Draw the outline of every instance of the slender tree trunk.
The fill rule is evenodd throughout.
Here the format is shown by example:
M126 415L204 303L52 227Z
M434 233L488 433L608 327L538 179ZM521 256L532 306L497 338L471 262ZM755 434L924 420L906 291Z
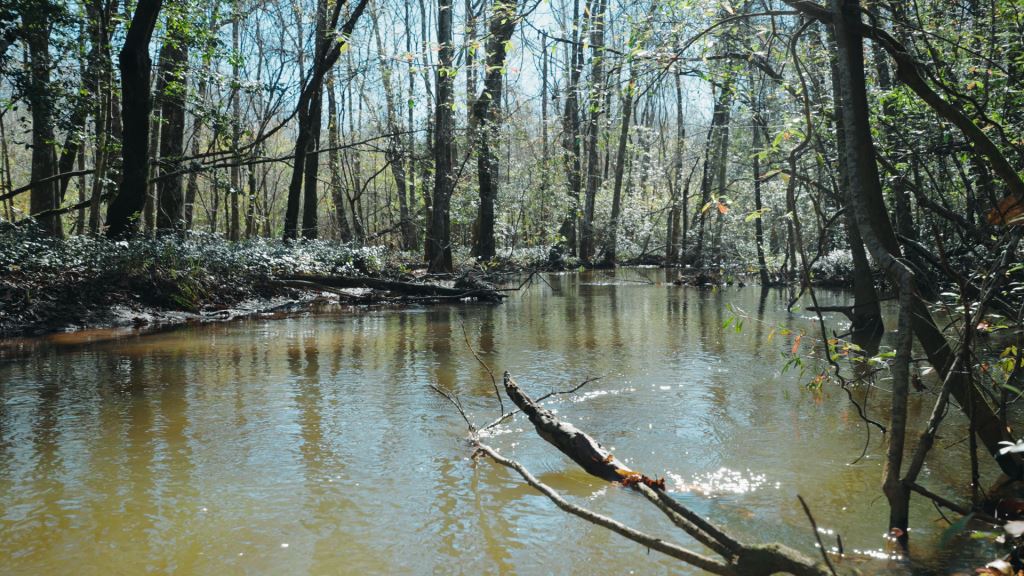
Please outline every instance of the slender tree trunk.
M452 0L438 0L438 22L439 64L435 83L437 87L437 101L435 109L434 134L434 189L431 218L430 235L427 242L429 269L431 273L453 272L450 226L450 200L454 185L453 129L454 119L453 107L454 101L454 52L452 32Z
M617 157L615 168L611 220L609 224L609 238L605 251L604 260L606 265L615 266L617 255L617 243L618 225L621 209L621 198L624 170L626 159L630 125L632 118L634 94L636 90L636 71L631 64L628 83L623 92L622 105L622 123L618 140Z
M725 200L727 189L727 174L729 159L730 129L731 109L734 92L733 78L731 74L726 78L723 88L721 113L722 117L718 127L718 142L716 154L715 172L717 202L720 206ZM722 258L721 251L721 231L724 220L722 211L717 209L713 211L716 219L716 227L712 242L714 258L716 263L721 262Z
M541 214L546 214L546 200L550 185L549 163L550 159L548 124L548 59L547 36L546 32L542 32L541 45L541 57L542 61L541 80L541 155L540 210Z
M753 165L755 216L755 241L760 281L762 289L766 289L771 283L765 258L763 220L764 212L762 200L760 158L767 135L767 123L760 108L760 101L755 95L755 109L753 113Z
M711 125L708 130L705 142L704 156L700 186L700 203L697 215L697 238L694 259L697 265L702 268L705 262L704 246L706 214L710 205L712 184L711 171L714 161L716 120L719 116L717 102Z
M181 171L184 152L185 107L186 97L188 52L187 39L179 34L171 33L161 49L157 94L162 112L163 125L160 132L160 158L159 171L161 179L158 183L159 206L156 224L158 231L163 233L172 232L180 234L184 232L183 206L184 202Z
M240 237L240 211L239 200L242 190L239 149L241 137L241 116L240 93L241 89L240 76L240 29L242 14L239 0L233 0L231 32L232 36L232 82L231 101L232 119L231 128L232 140L231 144L234 161L229 171L230 185L230 214L228 224L228 239L232 241L238 241Z
M326 85L328 97L328 145L331 149L329 155L330 187L335 210L335 216L341 241L348 243L352 241L352 234L345 212L345 203L343 187L340 172L339 146L338 112L335 89L335 77L332 69L326 78Z
M109 156L108 145L112 120L112 64L110 56L111 14L116 8L116 1L107 6L105 0L91 0L87 5L91 43L97 46L95 67L96 87L94 116L94 172L91 186L88 222L89 233L94 236L99 233L100 223L100 206L107 179L107 161Z
M31 180L34 184L30 192L30 215L58 208L60 204L60 183L56 181L39 182L55 175L58 166L54 142L53 108L54 98L50 86L50 36L53 26L45 12L47 9L29 4L21 18L28 51L30 72L29 76L28 101L32 119ZM63 237L63 228L60 216L50 215L39 218L38 224L51 236Z
M594 255L594 215L597 192L602 182L598 143L600 132L600 119L605 109L604 98L605 83L604 62L604 20L607 7L607 0L598 0L592 20L591 35L592 56L591 61L591 82L590 113L587 138L588 159L587 164L587 183L584 200L583 220L580 239L580 258L586 262L590 262Z
M340 0L330 3L326 0L318 0L314 61L297 102L298 129L291 178L288 191L284 231L284 240L294 240L299 235L298 222L300 203L303 193L303 178L307 170L306 163L319 161L306 156L318 146L322 89L324 77L338 59L369 0L362 0L353 8L344 24L339 29L337 25L342 7L348 3ZM303 237L316 238L317 228L317 208L316 181L315 177L307 185L306 198L302 203L303 211ZM316 176L316 168L308 168Z
M142 234L146 237L153 237L156 227L156 209L157 183L155 179L159 173L158 164L150 162L146 188L146 199L143 214L143 225ZM154 106L152 111L150 128L149 153L152 160L160 157L161 130L163 124L162 117L161 102L158 97L154 96ZM158 60L158 71L160 66Z
M412 234L408 239L408 250L413 251L417 250L420 236L413 215L416 211L416 193L417 185L416 174L417 170L415 124L414 111L416 99L414 61L410 59L407 77L409 105L406 105L408 137L406 158L408 162L406 174L408 175L407 198L407 205L409 213L409 226ZM405 38L406 53L412 54L412 32L410 14L411 1L404 4L404 23L406 31ZM421 187L424 180L420 180Z
M184 217L186 230L192 230L194 225L195 204L198 193L198 172L190 171L188 175L184 204ZM190 153L194 158L200 154L204 122L200 111L193 116L192 140ZM205 106L208 88L206 69L205 65L199 73L200 77L197 88L197 97L200 106Z
M257 180L254 167L250 167L247 171L247 179L248 189L246 207L245 230L245 239L253 239L257 234L257 225L256 221L258 198Z
M685 225L685 212L683 208L681 195L683 162L683 150L685 142L685 127L683 123L683 104L681 78L677 73L674 77L676 117L676 137L673 154L672 188L671 207L669 212L666 251L666 265L671 266L677 264L680 254L680 245L681 225Z
M75 234L80 236L84 234L85 230L86 218L87 218L85 209L88 199L88 195L86 185L86 178L84 174L78 177L78 203L80 207L77 212L77 217L75 227ZM77 156L78 171L85 171L85 153L83 149Z
M105 48L105 43L93 41L89 51L80 63L79 70L81 76L82 92L74 102L60 156L58 161L57 174L63 174L72 171L77 163L84 155L84 132L90 110L96 107L89 104L99 98L96 70L100 50ZM62 178L59 184L59 204L64 202L71 178ZM80 35L83 39L87 37L84 24L80 24ZM79 185L79 196L83 195L84 186ZM87 15L92 9L86 5ZM83 220L79 218L76 229ZM80 169L85 169L80 162ZM88 37L96 37L90 33Z
M483 261L495 257L496 245L494 234L495 224L495 204L499 191L499 159L495 151L500 135L500 124L504 74L508 44L514 32L517 18L517 3L512 0L495 0L491 8L489 32L487 44L486 69L483 92L473 101L472 120L477 138L479 200L477 222L478 226L477 243L474 249L475 256Z
M119 238L135 235L137 229L138 216L145 206L149 158L149 129L152 100L150 92L151 60L149 54L149 44L163 0L139 0L119 56L119 65L121 73L122 97L121 115L124 121L124 139L122 147L122 181L117 195L109 207L107 215L108 237Z
M398 111L395 103L394 88L392 80L392 67L385 55L377 11L371 5L371 16L373 20L375 38L379 57L379 62L385 99L386 126L389 133L385 156L390 165L395 182L399 205L399 224L401 235L400 245L403 250L410 250L415 244L415 229L410 218L407 191L407 176L405 160L407 153L404 148Z
M580 19L579 0L573 0L572 43L570 49L569 78L565 93L565 106L563 118L563 148L567 175L569 199L569 209L560 228L560 234L569 253L576 256L578 250L577 235L577 223L580 218L580 199L582 188L581 148L582 142L579 102L579 86L583 65L583 48L580 39Z

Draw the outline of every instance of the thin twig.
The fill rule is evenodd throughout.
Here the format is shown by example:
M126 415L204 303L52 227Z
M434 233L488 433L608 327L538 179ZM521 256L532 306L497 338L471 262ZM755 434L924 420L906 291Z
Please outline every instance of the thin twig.
M820 536L817 524L806 502L801 495L797 495L799 501L812 527L816 541L826 564L833 576L838 576L834 567L831 562Z
M430 388L447 399L457 410L467 424L469 431L471 435L475 434L476 428L469 419L457 395L453 393L444 390L433 384L429 384Z
M492 369L480 357L469 341L468 334L464 322L460 321L460 323L466 344L476 359L487 372L491 379L495 395L498 401L501 415L504 416L505 414L503 403L498 387L496 383L496 378Z
M514 470L531 486L546 496L560 509L589 522L608 529L642 545L714 574L727 575L734 575L734 570L726 564L696 553L675 544L637 530L614 519L575 505L567 501L553 489L537 479L519 462L503 457L488 445L476 441L476 448L497 463Z
M539 397L535 400L538 404L545 400L554 396L572 394L588 384L600 380L602 377L593 377L586 379L571 389L558 391L553 391ZM482 428L481 430L487 430L498 425L513 416L521 412L518 408L508 413L505 413L499 418Z

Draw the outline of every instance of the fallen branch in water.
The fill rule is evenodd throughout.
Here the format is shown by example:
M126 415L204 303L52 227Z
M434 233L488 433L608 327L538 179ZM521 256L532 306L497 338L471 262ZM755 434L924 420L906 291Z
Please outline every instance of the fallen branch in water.
M592 377L584 380L575 386L569 389L549 392L539 397L534 401L538 404L549 398L559 395L566 395L573 394L585 386L602 378L599 377ZM480 429L487 430L498 425L522 411L518 408L507 413L503 412L501 416L497 419Z
M570 424L563 422L523 391L506 371L503 378L505 392L522 413L527 415L541 437L553 445L592 475L634 489L653 504L677 527L720 556L720 560L697 553L679 545L635 529L616 520L568 502L556 491L536 478L521 463L501 455L492 447L482 442L477 428L468 417L457 395L432 385L432 389L445 397L458 411L467 424L471 443L475 448L474 456L483 455L501 465L514 470L532 487L541 492L562 510L596 525L606 528L633 541L710 573L729 576L760 576L782 572L803 576L826 576L835 574L831 566L820 565L798 552L779 544L759 545L743 544L679 502L665 491L664 480L656 480L629 468L589 435ZM483 429L490 428L513 415L503 414L500 418ZM572 390L581 388L588 380ZM549 393L544 399L557 393Z
M712 564L705 564L709 559L677 546L663 549L651 547L715 574L734 574L738 576L757 576L784 572L801 576L821 576L832 572L826 567L820 566L799 552L778 544L762 545L745 545L684 506L666 493L663 480L656 480L630 469L589 435L570 424L560 421L553 413L539 405L519 388L509 373L504 372L504 385L507 395L531 420L540 436L569 457L590 474L603 479L620 483L639 492L655 505L679 528L715 552L725 560L725 564L711 560ZM638 542L623 532L609 528ZM677 550L684 550L686 554L679 554Z
M729 576L735 573L729 566L713 559L693 552L675 544L647 534L632 528L616 520L570 503L563 498L553 489L538 480L519 462L503 457L488 445L477 442L476 449L494 461L519 473L529 485L541 492L561 509L594 524L604 527L646 547L657 551L712 573Z

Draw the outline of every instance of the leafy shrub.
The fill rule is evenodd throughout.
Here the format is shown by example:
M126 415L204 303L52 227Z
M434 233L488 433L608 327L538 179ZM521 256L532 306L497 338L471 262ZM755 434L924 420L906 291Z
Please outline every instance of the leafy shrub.
M854 267L852 257L852 253L848 250L833 250L817 260L812 267L812 271L816 279L828 279L851 278L854 271Z

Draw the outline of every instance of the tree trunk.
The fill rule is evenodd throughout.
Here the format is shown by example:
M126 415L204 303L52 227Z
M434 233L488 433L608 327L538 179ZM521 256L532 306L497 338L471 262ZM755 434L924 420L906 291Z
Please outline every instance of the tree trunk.
M345 201L340 171L339 145L338 112L335 89L335 78L333 70L326 76L326 85L328 97L328 145L331 149L329 155L330 187L335 210L335 218L337 222L340 240L347 243L352 241L352 233L345 212Z
M113 73L110 55L111 21L111 14L116 10L117 2L107 3L103 0L92 0L86 4L90 38L95 47L94 53L95 59L93 63L95 83L94 104L94 171L90 193L88 220L89 234L98 235L100 226L100 204L107 178L107 163L109 156L108 146L111 126L112 82Z
M233 161L229 171L230 185L230 207L227 238L232 241L238 241L240 237L240 212L239 199L242 192L241 176L239 163L241 162L239 151L241 136L241 115L240 94L241 90L240 75L240 40L241 8L239 0L233 0L231 29L232 39L232 76L231 109L232 117L231 126L232 130L231 143Z
M841 195L845 204L849 209L844 218L848 240L854 267L854 303L851 313L851 334L853 342L862 348L869 357L877 353L884 327L879 301L870 264L868 260L853 204L858 200L853 195L850 180L850 167L844 159L848 158L846 130L846 120L844 112L844 93L841 85L838 54L829 59L833 92L837 142L839 183L842 188ZM836 42L834 31L830 28L826 31L828 44L835 50Z
M50 91L50 35L53 27L44 7L32 6L31 2L22 16L22 26L28 50L30 73L28 92L28 101L32 119L31 180L34 184L30 192L30 214L37 214L58 208L60 204L60 182L55 180L40 182L57 174L57 159L54 144L53 106L55 97ZM38 223L49 235L63 237L63 228L60 215L41 216Z
M438 25L439 63L435 82L437 87L437 101L435 109L434 134L434 190L432 202L430 234L427 242L428 270L434 273L453 272L449 208L451 195L454 188L453 126L454 122L454 50L452 38L452 0L438 0Z
M348 3L341 1L330 3L326 0L319 0L315 42L314 63L300 93L297 104L298 130L291 179L289 184L283 236L285 240L294 240L298 235L298 218L308 151L315 149L319 134L319 128L322 86L324 78L340 56L342 48L346 46L356 23L370 0L361 0L353 9L344 24L339 30L337 26L342 7ZM317 200L314 180L312 184L307 186L307 198L303 204L303 236L308 237L316 235L316 216ZM316 121L316 139L312 132ZM310 185L314 193L309 195ZM330 7L330 17L326 16Z
M489 260L495 256L496 246L494 234L495 222L495 204L499 191L499 159L494 149L498 143L500 132L501 104L503 92L504 71L508 44L514 32L517 18L517 2L510 0L495 0L491 8L484 86L482 92L473 102L471 122L475 125L475 133L477 137L479 201L477 221L478 226L477 243L474 249L474 255L481 260Z
M680 256L681 225L685 224L685 212L681 203L683 159L683 150L685 142L685 127L683 123L683 105L681 79L679 74L675 74L676 138L673 154L672 188L671 206L668 221L666 256L666 265L671 266L677 264Z
M755 216L755 241L760 282L762 290L767 288L771 283L765 258L763 220L764 212L762 201L760 160L767 134L767 123L760 108L760 100L755 98L755 109L753 113L753 165Z
M410 59L408 74L407 73L409 105L406 105L408 137L406 152L408 181L407 192L407 205L409 212L409 227L411 232L407 249L411 251L417 250L419 245L419 233L413 215L416 211L417 202L416 198L417 182L416 175L417 171L415 123L414 113L415 93L415 70L414 61ZM406 1L404 7L405 41L406 52L412 55L412 32L410 14L410 2ZM420 179L420 187L425 180ZM429 112L425 116L430 117Z
M151 60L149 54L149 44L163 0L139 0L119 56L122 89L121 106L124 134L122 149L122 181L117 195L108 208L107 219L107 237L120 238L133 236L137 231L138 218L145 205L149 164L149 128L152 105L150 86Z
M614 176L614 182L611 220L609 224L609 239L605 250L604 261L606 265L612 266L616 265L618 222L621 210L621 199L624 170L626 159L629 132L633 109L633 100L636 89L636 73L631 64L629 79L626 87L623 92L622 109L622 123L618 141L617 154Z
M579 41L580 27L579 0L573 0L572 42L569 50L570 58L568 84L565 91L565 105L563 117L563 136L562 143L568 184L569 208L560 228L560 235L564 244L561 248L567 249L570 254L577 255L577 223L579 219L580 199L582 186L581 147L582 142L579 103L579 86L583 65L583 46Z
M588 141L587 182L584 200L583 222L580 237L580 258L586 262L590 262L594 255L594 214L597 192L602 182L598 144L600 129L600 118L604 110L605 77L604 72L604 19L608 0L597 0L597 5L592 19L591 34L591 78L590 113L587 137Z
M310 239L316 239L318 235L318 175L320 160L319 147L322 119L322 89L318 89L314 94L310 104L308 120L309 126L309 137L304 166L304 179L302 233L303 238Z
M378 60L380 67L385 100L386 127L389 133L387 138L386 159L390 165L395 182L399 205L399 226L401 234L400 247L404 250L411 250L415 243L415 230L410 216L407 192L407 176L405 160L408 154L404 149L392 81L392 68L385 55L378 18L376 10L371 7L371 16L373 20L375 38L379 56Z
M172 32L165 41L161 51L156 93L162 111L163 125L160 132L160 155L158 191L159 206L156 225L159 233L173 232L180 234L184 232L182 174L182 159L184 152L185 104L186 100L188 51L187 38Z

